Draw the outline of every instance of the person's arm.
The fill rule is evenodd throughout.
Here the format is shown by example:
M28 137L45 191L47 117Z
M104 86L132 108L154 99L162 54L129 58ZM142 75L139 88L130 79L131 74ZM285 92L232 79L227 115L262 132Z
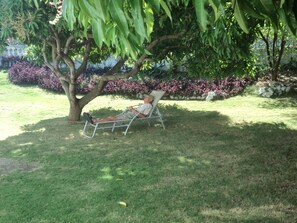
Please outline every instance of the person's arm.
M146 117L145 116L145 115L141 113L136 109L131 106L129 107L128 108L129 111L134 113L137 114L137 117L142 118Z
M147 116L140 111L145 110L141 107L144 107L144 104L140 106L136 109L131 106L129 107L128 108L129 111L134 113L138 115L136 116L140 118L144 118Z

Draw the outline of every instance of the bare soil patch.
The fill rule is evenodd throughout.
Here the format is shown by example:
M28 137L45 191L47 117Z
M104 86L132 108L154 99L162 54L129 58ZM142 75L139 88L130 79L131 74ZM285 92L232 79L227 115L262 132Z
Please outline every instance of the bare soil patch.
M16 160L5 158L0 158L0 176L5 175L7 175L13 172L18 170L19 171L25 171L27 172L32 171L38 168L38 165L26 162L21 162Z

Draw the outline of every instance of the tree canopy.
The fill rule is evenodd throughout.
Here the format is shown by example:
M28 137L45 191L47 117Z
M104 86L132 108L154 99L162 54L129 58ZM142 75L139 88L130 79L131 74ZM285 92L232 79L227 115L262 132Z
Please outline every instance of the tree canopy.
M27 44L33 43L41 49L45 64L50 68L59 79L70 103L69 119L73 121L79 120L81 112L84 106L100 94L108 80L136 74L139 68L160 42L165 41L184 40L185 47L192 48L197 42L191 42L191 37L199 37L199 45L207 38L207 43L216 47L219 42L230 43L224 47L229 49L218 52L223 56L228 54L233 55L234 51L239 57L242 52L236 51L236 47L244 49L240 44L245 36L232 25L233 33L238 32L236 38L232 36L232 43L229 36L220 29L226 29L226 24L220 19L231 12L230 21L235 17L238 24L244 32L248 33L264 21L269 20L274 28L278 28L280 21L285 28L296 35L296 16L295 12L297 0L252 0L248 2L244 0L123 0L87 0L83 1L67 0L17 0L13 1L7 0L0 0L0 36L2 45L8 37L21 39ZM116 52L122 59L109 71L101 77L97 87L88 94L80 98L76 94L76 83L79 76L85 71L92 52L106 53L105 49L109 52ZM130 73L120 76L114 75L128 58L135 60L134 68ZM81 55L82 61L78 67L75 63L73 56L77 54ZM66 64L68 68L66 72L61 69L60 63ZM191 10L190 20L188 20L186 13ZM174 51L165 47L166 53ZM196 48L192 53L197 53L200 48ZM216 29L212 29L216 23ZM193 21L198 22L193 25ZM235 43L235 48L231 47Z
M296 21L297 15L297 0L252 0L248 1L244 0L153 0L116 0L118 1L102 0L98 1L94 0L79 1L63 0L54 0L55 3L63 4L63 15L67 22L70 29L73 29L77 23L81 24L85 29L85 35L91 25L94 35L94 39L98 46L105 44L108 46L114 46L119 54L132 56L135 59L137 53L144 52L143 45L144 41L150 41L150 36L153 30L154 24L154 14L163 10L169 18L175 17L172 11L173 6L186 7L191 3L194 5L196 14L197 21L201 30L205 31L208 25L217 20L224 13L227 4L231 3L233 8L235 17L240 27L247 33L254 28L254 23L250 24L250 20L256 20L260 23L265 20L269 20L274 28L278 29L280 22L296 36L297 25Z

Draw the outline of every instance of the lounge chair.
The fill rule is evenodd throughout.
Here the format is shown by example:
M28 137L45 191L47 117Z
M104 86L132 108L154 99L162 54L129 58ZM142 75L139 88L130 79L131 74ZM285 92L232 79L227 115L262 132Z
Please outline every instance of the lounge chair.
M83 131L83 135L89 138L93 138L96 132L96 130L109 129L113 132L114 132L115 128L125 128L124 135L126 135L132 123L133 123L137 121L146 121L149 127L151 124L151 120L155 120L161 123L161 124L164 130L165 126L162 117L162 115L159 110L157 106L157 105L159 101L162 97L164 95L165 91L157 91L155 90L150 93L154 98L154 100L152 103L152 108L148 115L146 117L142 118L138 117L139 113L134 116L133 118L129 119L111 121L103 122L92 123L87 120L86 120ZM90 129L88 128L93 128L93 132L89 134L87 133L87 129ZM120 115L128 111L124 110Z

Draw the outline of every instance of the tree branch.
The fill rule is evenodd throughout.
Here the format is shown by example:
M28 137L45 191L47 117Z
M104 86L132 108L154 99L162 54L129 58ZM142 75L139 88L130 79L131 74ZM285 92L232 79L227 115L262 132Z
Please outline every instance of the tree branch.
M118 71L123 65L127 59L128 58L123 58L117 62L117 64L110 70L103 75L99 77L99 81L96 87L91 91L87 94L82 97L79 101L80 107L83 107L100 94L106 85L108 81L113 80L115 80L127 78L138 73L138 71L145 60L147 59L148 55L144 54L134 63L134 68L129 72L121 74L117 73ZM158 38L149 44L146 48L149 51L153 49L155 47L161 42L167 40L180 38L184 33L185 32L181 32L173 35L165 35Z
M44 41L43 44L42 52L44 60L45 65L51 69L52 71L54 68L51 63L48 62L48 59L46 55L46 44L47 46L46 41Z
M99 78L100 80L100 78L105 81L112 80L124 79L137 74L143 63L147 58L148 56L147 54L143 54L134 64L134 68L130 71L126 73L114 75L104 75ZM149 51L156 47L159 43L166 40L177 39L181 37L184 33L185 32L181 32L176 34L170 35L165 35L158 38L149 44L146 48Z
M80 48L86 45L87 43L93 41L91 40L85 40L80 43L75 43L71 44L69 49L76 48Z
M59 55L61 52L61 45L60 40L58 34L55 29L51 26L50 25L51 30L54 35L54 40L55 38L56 44L57 54Z
M91 50L91 44L89 40L86 44L86 51L82 60L82 63L77 70L76 74L76 78L82 73L86 70L88 60Z
M67 39L64 49L64 54L68 54L71 42L74 38L74 36L72 35L68 38Z
M276 61L276 47L278 36L278 35L277 31L274 31L273 37L272 52L273 65L275 65Z
M273 66L272 62L271 59L270 49L269 51L270 46L268 40L261 31L262 30L259 30L259 34L260 34L262 39L264 42L266 46L267 57L268 63L271 69Z

